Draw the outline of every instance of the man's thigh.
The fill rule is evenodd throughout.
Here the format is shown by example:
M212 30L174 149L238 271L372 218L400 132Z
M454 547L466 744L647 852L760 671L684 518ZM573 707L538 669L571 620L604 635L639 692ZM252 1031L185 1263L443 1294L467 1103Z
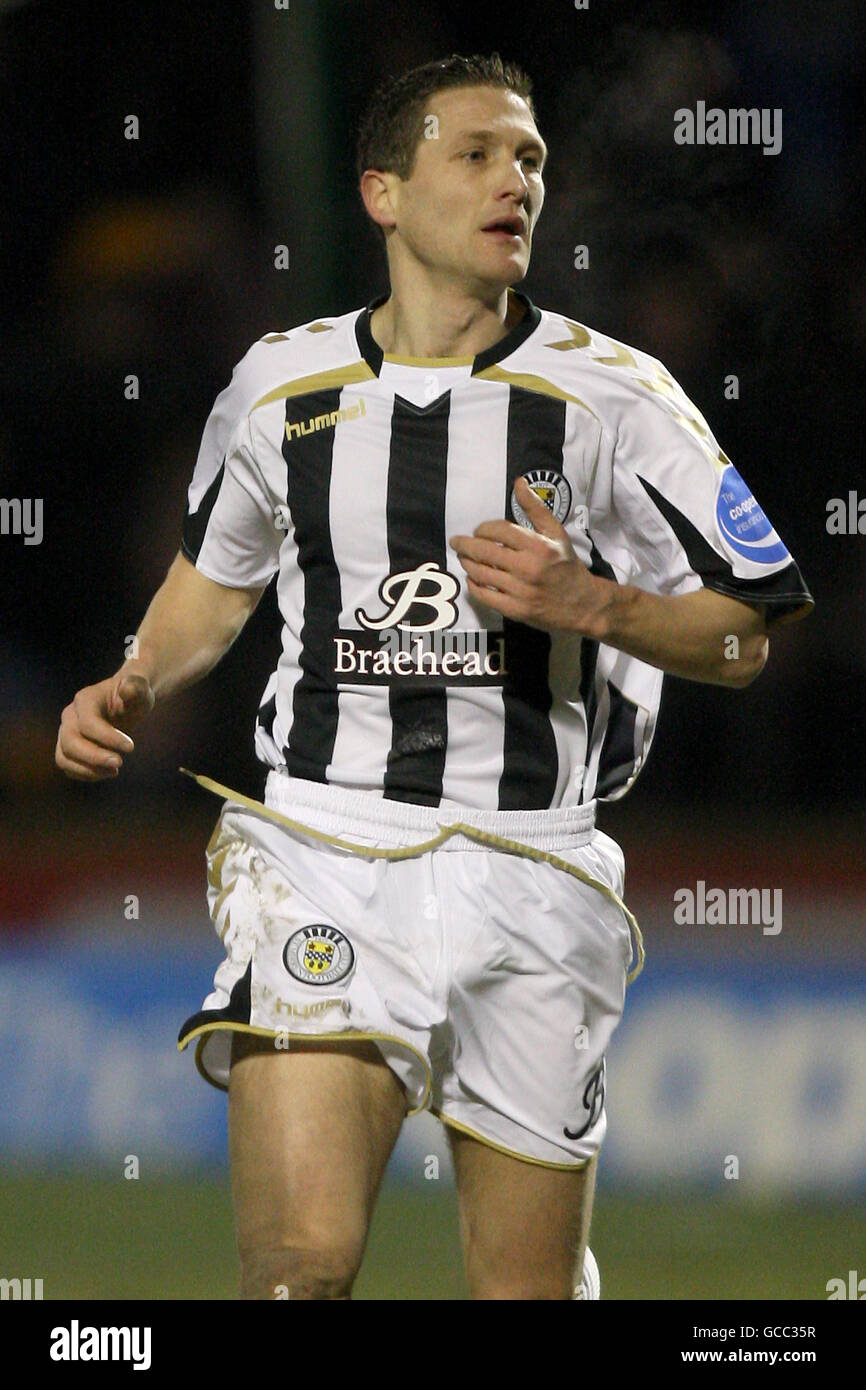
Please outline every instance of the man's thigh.
M552 1168L516 1159L450 1127L447 1132L454 1161L466 1275L471 1297L478 1299L570 1299L579 1280L592 1213L597 1157L583 1167L571 1169Z
M289 1051L276 1050L273 1040L238 1034L234 1037L229 1088L229 1148L243 1297L347 1298L361 1261L376 1195L406 1111L406 1097L402 1086L373 1043L292 1042Z

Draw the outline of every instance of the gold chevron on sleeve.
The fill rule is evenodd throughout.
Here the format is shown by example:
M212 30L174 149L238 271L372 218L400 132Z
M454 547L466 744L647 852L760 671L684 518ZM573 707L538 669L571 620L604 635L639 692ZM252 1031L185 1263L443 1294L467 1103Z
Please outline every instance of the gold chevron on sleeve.
M584 402L543 377L534 374L509 372L495 363L474 375L476 380L483 379L497 381L513 386L536 392L573 403L587 411L594 419L598 418L593 410Z
M581 324L565 320L571 336L566 339L544 344L544 346L560 351L567 351L588 346L591 341L591 336L588 330Z
M255 402L251 411L278 400L305 394L320 390L329 389L375 379L375 374L364 360L304 377L297 378L274 389Z
M593 361L601 365L623 366L637 368L638 364L632 353L622 344L610 339L614 351L612 356L603 356L593 357Z

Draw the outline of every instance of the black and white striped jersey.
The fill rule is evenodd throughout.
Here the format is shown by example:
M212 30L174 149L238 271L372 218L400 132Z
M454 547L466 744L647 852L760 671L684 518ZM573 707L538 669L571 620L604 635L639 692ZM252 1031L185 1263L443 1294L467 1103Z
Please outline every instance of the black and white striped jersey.
M409 802L438 806L443 799L481 809L546 809L623 795L646 759L656 723L663 677L659 670L603 644L510 621L470 597L449 538L492 518L526 521L512 496L515 479L522 473L565 526L577 553L596 573L661 594L682 595L703 586L768 605L775 615L805 613L813 603L795 562L701 416L659 361L518 296L525 316L500 342L473 358L409 359L385 355L370 334L370 316L382 298L362 310L263 337L244 356L206 423L183 524L182 552L205 575L227 587L264 587L275 574L282 625L282 653L263 694L254 737L258 758L293 775Z

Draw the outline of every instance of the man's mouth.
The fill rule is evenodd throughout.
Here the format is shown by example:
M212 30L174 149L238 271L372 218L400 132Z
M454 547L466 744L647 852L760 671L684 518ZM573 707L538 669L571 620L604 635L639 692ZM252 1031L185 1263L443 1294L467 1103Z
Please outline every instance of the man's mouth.
M524 236L526 231L526 225L521 217L514 215L496 219L487 224L481 229L484 233L505 241L518 239Z

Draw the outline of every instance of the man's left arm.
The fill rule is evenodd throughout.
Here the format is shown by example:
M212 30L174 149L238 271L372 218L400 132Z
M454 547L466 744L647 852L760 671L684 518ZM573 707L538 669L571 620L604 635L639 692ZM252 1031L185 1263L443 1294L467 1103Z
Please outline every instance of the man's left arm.
M705 588L684 595L660 595L594 575L577 557L563 527L521 477L515 485L515 497L532 523L532 531L507 521L484 521L471 536L454 536L451 542L465 571L470 595L510 618L549 631L571 631L616 648L672 675L737 688L747 686L762 671L769 649L764 608Z
M601 578L597 582L609 591L594 627L600 640L670 674L693 680L736 688L747 687L760 673L768 658L769 646L764 609L706 588L683 596L657 596L632 586L622 586Z

